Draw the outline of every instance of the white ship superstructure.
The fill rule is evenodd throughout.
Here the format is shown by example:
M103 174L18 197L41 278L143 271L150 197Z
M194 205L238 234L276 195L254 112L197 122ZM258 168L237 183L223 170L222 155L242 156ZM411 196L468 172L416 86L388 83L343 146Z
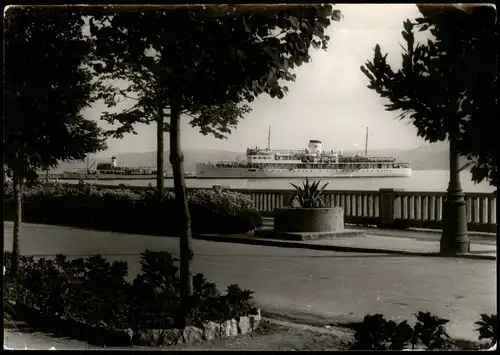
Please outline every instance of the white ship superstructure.
M367 148L365 148L365 155L343 156L342 151L324 151L320 140L309 140L308 148L300 150L270 150L270 137L267 149L251 148L247 149L246 159L242 161L231 162L201 163L196 165L196 178L203 178L217 179L226 178L319 178L331 178L340 177L349 178L362 177L366 178L377 177L411 177L411 169L408 163L399 162L393 157L371 157L367 155Z

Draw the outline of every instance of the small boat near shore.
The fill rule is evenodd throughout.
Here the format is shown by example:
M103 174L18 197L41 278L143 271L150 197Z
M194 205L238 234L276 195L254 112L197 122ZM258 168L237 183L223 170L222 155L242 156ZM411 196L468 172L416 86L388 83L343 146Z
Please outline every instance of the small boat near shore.
M86 169L77 169L65 171L57 178L64 180L151 180L156 179L157 172L156 168L148 167L140 167L118 166L116 157L111 157L111 162L105 163L94 163ZM169 176L165 170L164 177L166 178ZM95 170L93 167L95 164Z

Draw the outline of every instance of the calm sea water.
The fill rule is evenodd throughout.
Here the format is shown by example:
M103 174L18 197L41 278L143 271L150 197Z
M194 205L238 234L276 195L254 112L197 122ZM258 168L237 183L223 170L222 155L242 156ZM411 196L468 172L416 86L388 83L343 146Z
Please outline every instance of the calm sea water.
M321 179L325 182L330 182L326 189L333 190L377 190L383 188L394 188L403 189L409 191L446 191L449 179L449 172L446 170L432 170L422 171L416 170L412 172L412 176L407 178L343 178ZM293 189L290 183L300 184L303 179L186 179L186 184L188 188L210 188L215 185L238 189ZM461 174L461 181L464 192L489 193L495 189L486 182L479 184L474 184L471 180L471 173L464 170ZM123 184L131 186L146 186L150 183L155 186L155 180L103 180L96 183L102 185L114 185ZM173 179L165 179L165 188L173 187ZM73 180L65 182L76 183L77 181Z

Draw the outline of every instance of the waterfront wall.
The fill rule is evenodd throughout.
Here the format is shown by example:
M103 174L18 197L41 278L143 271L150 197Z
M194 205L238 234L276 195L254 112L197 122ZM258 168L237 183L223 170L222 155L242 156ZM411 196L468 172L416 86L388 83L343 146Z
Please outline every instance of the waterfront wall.
M342 207L345 212L345 223L350 224L368 226L377 226L383 228L406 229L411 228L442 229L443 204L445 199L446 192L419 192L390 189L381 189L377 191L325 191L324 195L327 203L333 207ZM468 230L479 232L496 233L497 229L496 222L496 194L480 193L465 193L465 199L467 206ZM294 190L274 190L230 189L248 195L253 201L257 209L265 216L272 217L275 208L289 206L294 194ZM95 185L104 188L119 188L121 186ZM146 187L133 187L127 186L126 189L140 190Z

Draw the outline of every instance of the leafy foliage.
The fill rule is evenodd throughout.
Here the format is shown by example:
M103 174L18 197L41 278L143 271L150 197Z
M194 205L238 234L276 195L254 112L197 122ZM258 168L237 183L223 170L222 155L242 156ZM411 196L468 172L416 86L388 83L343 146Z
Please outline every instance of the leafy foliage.
M201 326L204 321L208 320L221 323L226 320L233 318L237 319L241 316L252 314L257 314L255 307L255 303L252 296L253 292L248 290L243 290L236 284L228 286L225 295L220 295L214 284L208 283L201 274L197 274L194 278L194 292L189 301L190 310L189 315L190 323L196 325Z
M141 271L131 284L125 281L128 270L127 262L118 261L110 263L100 256L96 255L83 259L68 260L64 255L58 255L53 259L37 259L22 256L17 280L4 290L4 297L18 306L23 306L35 311L42 317L57 317L76 321L106 329L123 329L130 328L136 331L148 329L168 329L180 326L180 308L178 267L174 264L179 261L169 253L146 250L141 255ZM191 324L200 324L207 320L226 320L254 312L251 292L242 290L236 285L232 285L225 295L221 295L214 284L207 281L201 273L195 276L195 293L190 303ZM11 257L10 253L4 252L4 260L8 263Z
M41 186L23 189L24 207L24 220L31 222L38 222L139 233L175 236L180 226L176 223L178 214L175 204L175 196L171 191L160 195L154 190L101 189L88 184L77 189L56 185L52 191L44 191ZM252 200L243 194L224 190L209 190L201 189L190 192L189 197L189 206L194 220L193 227L195 233L245 233L262 225L262 215L254 208ZM12 202L10 193L7 189L4 202L5 220L12 218ZM172 216L166 220L165 216Z
M6 271L7 269L5 265L5 260L6 258L4 256L3 278L3 304L4 316L3 314L4 328L7 323L15 326L15 325L13 321L13 317L15 314L15 312L13 308L6 299L7 292L9 288L8 282L8 278L6 276Z
M329 183L325 183L320 189L319 185L322 180L313 181L310 185L307 177L302 187L296 185L292 183L290 184L296 189L296 193L292 199L292 203L296 200L302 208L310 208L323 207L325 203L322 194L325 189Z
M207 281L200 272L193 277L194 295L199 297L202 299L213 297L218 297L220 294L215 284Z
M254 306L256 304L252 301L253 297L253 291L241 289L237 284L232 284L227 287L226 295L226 299L230 307L230 313L237 317L248 314L255 314L256 310Z
M401 69L394 71L387 62L387 54L383 54L380 46L376 45L373 59L360 68L370 81L368 87L390 102L385 106L387 111L400 111L398 118L409 118L418 130L418 135L431 142L442 141L452 136L457 138L458 152L470 161L473 181L479 182L487 178L492 186L497 186L498 161L495 132L490 128L498 124L496 115L490 115L496 109L496 59L494 50L491 44L496 36L496 13L494 8L479 6L467 12L452 6L434 6L418 5L422 17L413 22L406 20L403 25L402 35L407 45L403 49ZM429 32L434 38L428 39L426 43L418 43L415 39L414 29Z
M350 348L353 350L399 350L408 349L410 345L413 350L416 346L422 345L429 350L435 350L448 348L452 343L444 327L444 325L450 321L438 317L428 312L419 312L416 314L417 322L413 328L405 321L398 323L384 319L383 315L379 314L365 316L363 322L357 323L352 326L355 331L354 337L355 341L351 343Z
M388 321L384 319L383 315L379 314L373 315L366 315L362 323L355 324L354 328L355 332L354 336L355 340L350 347L353 350L403 350L411 341L413 332L411 327L404 321L398 324L393 321Z
M262 225L262 217L258 211L253 207L253 202L248 196L236 192L218 189L199 189L192 192L189 196L189 204L192 215L195 222L192 227L194 232L215 233L224 233L247 232L256 228Z
M174 326L176 314L179 304L178 289L179 285L178 280L178 268L174 263L179 261L167 252L155 252L147 250L141 254L141 274L137 276L133 283L133 291L132 295L134 308L133 313L133 318L137 320L134 325L134 329L154 329L171 328Z
M491 344L496 344L498 337L498 331L497 314L486 315L488 314L481 314L481 319L474 324L479 328L475 329L480 333L479 340L485 339L489 339L491 342Z
M15 200L13 238L13 258L10 273L16 274L20 252L19 237L20 230L22 197L19 192L24 181L30 182L35 181L39 170L57 166L59 160L84 159L84 155L106 149L106 143L96 122L84 119L80 112L94 101L92 94L94 87L91 74L86 65L92 49L82 32L83 19L76 8L55 8L31 6L10 6L5 13L5 117L4 162L12 174L14 186Z
M130 83L125 89L109 85L101 93L101 97L111 108L124 99L132 100L135 104L128 110L115 114L105 114L103 120L122 123L112 134L120 136L127 132L133 132L133 123L150 123L159 115L167 117L172 94L176 94L181 101L182 113L191 117L191 126L200 128L201 133L223 138L250 109L243 101L250 102L263 92L281 98L289 89L280 85L280 81L294 81L296 76L292 73L294 67L310 60L309 47L326 49L328 39L323 30L330 25L331 20L340 20L340 11L334 11L330 5L302 6L271 9L259 8L243 12L235 5L220 8L216 16L211 10L199 7L130 12L115 8L108 11L98 10L91 13L90 26L96 49L95 69L101 74L101 79L106 82L120 78Z
M35 172L40 168L56 167L58 160L84 159L85 154L105 149L106 145L96 122L84 119L79 112L93 102L92 92L95 86L92 82L91 74L85 65L91 53L91 48L82 33L83 20L78 10L70 8L56 8L24 6L8 8L6 14L5 51L6 78L5 96L6 110L6 133L4 143L5 163L23 177Z
M418 321L415 325L414 330L414 339L413 344L416 344L416 340L418 340L430 350L443 349L445 346L445 341L450 338L447 333L444 326L449 320L441 318L428 312L422 312L420 311L415 315Z
M340 17L340 13L332 9L331 5L312 5L281 8L263 7L268 11L242 10L240 5L222 5L215 12L202 6L194 7L179 7L168 11L153 9L146 11L121 11L114 7L91 11L90 30L95 46L96 60L94 67L104 78L124 78L132 83L125 90L109 89L101 95L110 107L116 104L116 95L134 95L138 104L119 116L103 117L113 122L118 119L121 123L117 136L133 130L133 124L139 121L146 122L156 119L158 127L158 167L162 165L163 141L162 128L165 117L169 117L170 145L170 160L173 169L175 194L179 220L182 227L179 231L180 243L182 298L185 305L193 292L190 262L193 257L190 212L187 200L183 171L183 158L180 141L180 120L182 114L191 116L191 126L199 127L202 134L212 133L220 139L230 132L249 109L247 105L263 92L281 99L288 90L281 82L296 80L290 69L310 60L309 47L326 49L328 39L323 30ZM157 186L162 190L162 176L157 179Z

